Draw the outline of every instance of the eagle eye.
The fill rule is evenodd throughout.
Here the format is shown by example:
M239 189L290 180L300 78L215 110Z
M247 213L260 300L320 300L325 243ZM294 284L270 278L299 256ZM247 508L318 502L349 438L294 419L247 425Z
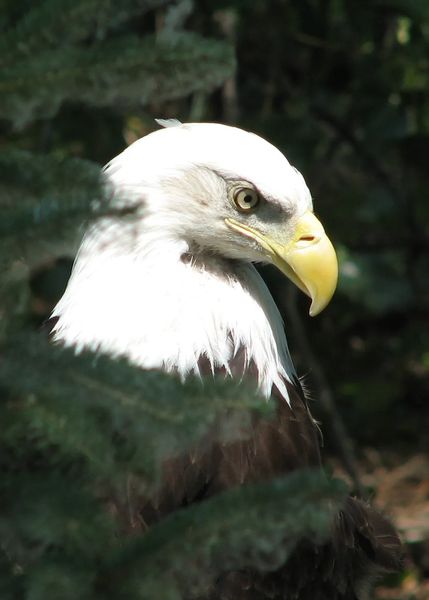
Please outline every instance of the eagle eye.
M235 189L233 193L233 201L237 209L241 212L249 212L256 208L259 203L260 199L258 194L256 190L252 188L247 188L241 187Z

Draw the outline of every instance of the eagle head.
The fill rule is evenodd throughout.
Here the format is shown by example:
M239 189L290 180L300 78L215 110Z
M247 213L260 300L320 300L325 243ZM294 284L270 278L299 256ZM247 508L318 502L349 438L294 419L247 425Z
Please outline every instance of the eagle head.
M288 350L281 317L267 288L252 262L272 263L311 298L310 315L316 315L327 305L335 290L338 272L335 251L313 211L310 193L302 176L275 147L257 135L223 124L176 124L153 132L132 144L106 166L105 177L113 188L111 208L133 207L130 219L108 216L99 217L89 228L82 243L65 293L52 314L58 319L53 332L54 339L77 349L87 348L126 357L139 366L177 372L183 377L190 373L200 373L201 359L207 360L212 369L232 374L234 357L243 356L243 373L251 363L256 366L260 388L268 398L274 385L287 398L284 379L295 380L296 376Z
M180 124L174 121L174 125L154 132L137 141L106 166L106 173L116 186L140 202L145 222L145 232L150 229L172 240L184 241L191 256L208 252L225 258L273 264L311 298L310 316L318 315L331 300L337 284L338 269L335 251L320 222L314 214L310 192L300 172L292 166L279 150L261 137L234 127L211 123Z

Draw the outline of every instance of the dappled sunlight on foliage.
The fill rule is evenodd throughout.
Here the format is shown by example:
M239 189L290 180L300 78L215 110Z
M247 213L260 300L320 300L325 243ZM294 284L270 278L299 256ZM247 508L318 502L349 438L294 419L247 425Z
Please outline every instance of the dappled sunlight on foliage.
M393 519L407 545L404 572L379 583L377 600L426 600L429 596L429 213L428 186L429 120L429 4L426 0L331 1L327 0L176 0L78 0L3 1L0 10L0 364L1 418L0 598L49 600L48 590L56 589L63 600L102 598L109 591L119 597L125 574L128 581L127 598L182 598L183 572L190 572L195 589L201 591L201 571L212 578L211 561L215 555L220 570L260 564L285 560L303 536L325 539L331 510L343 499L344 487L308 477L272 482L266 496L257 486L171 517L171 529L187 541L182 554L175 535L168 546L167 525L158 524L159 541L135 541L132 534L120 547L116 532L135 522L128 488L135 486L136 494L155 488L162 461L173 452L184 452L209 434L216 440L237 439L252 419L271 419L272 411L254 392L218 380L209 387L204 401L199 381L184 387L175 377L139 372L123 361L57 351L48 345L39 329L65 288L84 222L105 213L110 191L100 183L101 167L127 145L157 128L154 118L223 122L254 131L278 146L306 178L316 210L339 253L340 271L338 290L330 306L316 320L307 319L307 299L296 296L280 274L269 269L261 270L283 315L293 359L312 399L311 408L324 431L324 451L334 471L358 491L359 486ZM193 546L199 544L197 520L203 520L209 545L202 550L198 565L193 560ZM289 544L279 537L276 522L289 529L296 513L301 516ZM159 543L144 579L137 556ZM163 596L157 595L164 564L170 569ZM216 537L223 514L232 528ZM282 494L297 494L282 513ZM251 533L258 536L259 546L250 544ZM173 569L175 552L181 560Z

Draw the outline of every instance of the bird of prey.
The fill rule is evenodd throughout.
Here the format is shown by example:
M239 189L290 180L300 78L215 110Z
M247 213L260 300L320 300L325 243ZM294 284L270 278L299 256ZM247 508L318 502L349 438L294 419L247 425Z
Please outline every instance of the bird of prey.
M135 142L107 165L104 173L113 190L111 202L114 208L135 207L132 219L103 216L89 227L78 253L66 291L54 311L53 339L65 345L125 357L143 369L158 369L179 374L182 379L222 373L227 377L254 379L262 395L277 405L277 420L256 422L247 439L220 446L215 444L196 455L178 458L168 465L157 497L141 507L143 520L149 525L174 509L233 486L267 479L301 468L320 466L319 433L290 357L281 316L265 284L253 263L272 263L311 299L310 315L315 316L327 306L336 288L338 268L334 248L313 211L312 198L303 177L274 145L254 134L222 124L160 121L164 127ZM380 571L398 566L400 543L389 521L358 499L349 498L333 525L332 538L323 548L307 547L274 576L243 573L225 577L216 583L212 597L228 600L261 598L337 599L362 600L367 597L369 582Z

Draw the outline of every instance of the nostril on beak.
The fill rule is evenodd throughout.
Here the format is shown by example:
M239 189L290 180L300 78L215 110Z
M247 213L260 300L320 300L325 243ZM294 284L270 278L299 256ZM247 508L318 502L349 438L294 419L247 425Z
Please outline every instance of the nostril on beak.
M308 247L312 245L318 241L319 237L315 235L307 234L300 236L298 240L296 241L295 245L297 248L301 248L303 249Z

